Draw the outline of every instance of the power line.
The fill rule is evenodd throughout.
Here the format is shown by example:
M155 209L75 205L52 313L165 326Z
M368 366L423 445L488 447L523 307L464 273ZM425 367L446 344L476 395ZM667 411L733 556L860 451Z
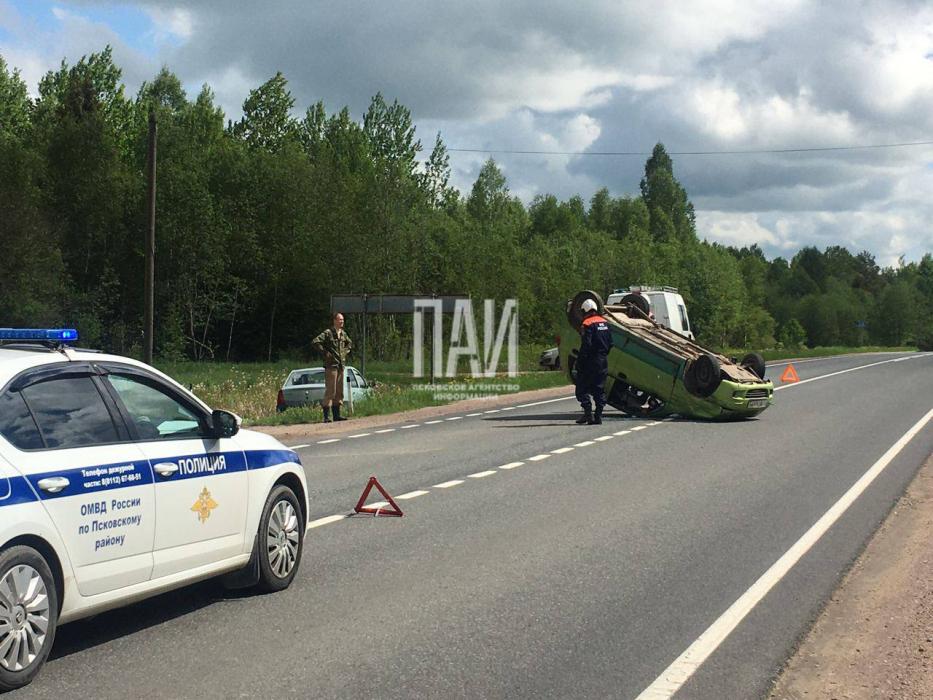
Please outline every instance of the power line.
M933 145L933 140L927 141L864 145L824 147L769 149L690 151L669 151L667 155L676 156L738 155L825 152L834 152L879 149L885 149ZM523 155L597 156L652 156L652 151L554 151L532 150L494 149L460 148L448 148L448 152Z

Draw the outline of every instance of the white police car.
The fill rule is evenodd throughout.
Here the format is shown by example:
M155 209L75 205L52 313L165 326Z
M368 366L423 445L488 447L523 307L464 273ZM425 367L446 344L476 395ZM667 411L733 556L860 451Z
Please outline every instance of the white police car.
M211 409L167 376L138 361L64 346L77 338L76 331L0 329L0 520L0 691L22 686L32 681L50 652L57 625L219 574L227 574L226 583L233 587L256 585L266 590L280 590L292 583L301 557L308 507L306 480L297 455L269 436L240 429L235 414Z

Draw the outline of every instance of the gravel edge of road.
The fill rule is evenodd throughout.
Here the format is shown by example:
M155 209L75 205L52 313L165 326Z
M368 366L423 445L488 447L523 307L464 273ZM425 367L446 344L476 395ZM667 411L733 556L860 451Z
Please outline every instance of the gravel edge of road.
M869 700L884 698L911 700L933 697L933 536L933 459L931 455L853 565L776 681L769 696L773 700L800 700L818 698Z

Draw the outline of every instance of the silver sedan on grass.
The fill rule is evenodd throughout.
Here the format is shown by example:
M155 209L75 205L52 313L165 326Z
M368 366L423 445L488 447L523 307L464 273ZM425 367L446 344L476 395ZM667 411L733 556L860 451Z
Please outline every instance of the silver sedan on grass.
M292 407L318 404L323 400L325 391L325 382L324 367L313 367L293 370L288 376L278 393L276 409L280 412ZM352 394L353 403L366 399L372 391L374 384L367 381L357 369L351 366L346 366L344 373L344 402L348 403Z

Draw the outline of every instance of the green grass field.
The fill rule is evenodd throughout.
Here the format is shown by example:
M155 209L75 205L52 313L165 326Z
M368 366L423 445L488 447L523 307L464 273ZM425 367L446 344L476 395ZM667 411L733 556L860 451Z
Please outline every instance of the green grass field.
M247 425L275 425L320 422L323 417L320 407L291 408L281 414L275 411L277 393L290 371L297 368L319 366L317 361L283 360L273 363L156 362L158 368L190 389L210 406L230 410L241 416ZM412 376L411 360L381 361L367 361L365 376L378 384L372 396L354 405L354 415L361 416L384 414L448 403L452 400L444 395L491 395L551 387L568 384L566 373L538 371L538 358L545 345L527 345L519 349L519 375L514 378L501 373L493 378L474 379L467 374L456 378L439 380L430 390L424 388L430 381L428 377L418 378ZM467 370L466 363L460 363L460 372ZM360 369L357 359L350 364ZM505 368L504 356L499 366Z
M281 360L275 363L157 362L158 368L190 389L211 407L228 409L242 416L246 425L276 425L320 422L323 417L319 407L293 408L279 414L275 409L277 393L291 369L319 365L319 362ZM447 403L453 400L442 395L510 393L502 390L504 384L511 390L524 391L570 384L564 371L538 371L537 360L546 345L521 346L519 354L519 376L510 378L502 374L490 379L474 379L468 375L438 381L435 388L426 391L421 385L428 384L429 378L413 378L410 360L384 361L367 361L365 377L379 383L369 400L357 402L354 408L354 416L380 415ZM884 351L915 351L914 347L818 347L794 349L768 350L760 352L766 360L789 359ZM748 351L732 349L723 354L740 358ZM490 391L490 385L496 385L496 391ZM460 371L467 369L462 362Z

